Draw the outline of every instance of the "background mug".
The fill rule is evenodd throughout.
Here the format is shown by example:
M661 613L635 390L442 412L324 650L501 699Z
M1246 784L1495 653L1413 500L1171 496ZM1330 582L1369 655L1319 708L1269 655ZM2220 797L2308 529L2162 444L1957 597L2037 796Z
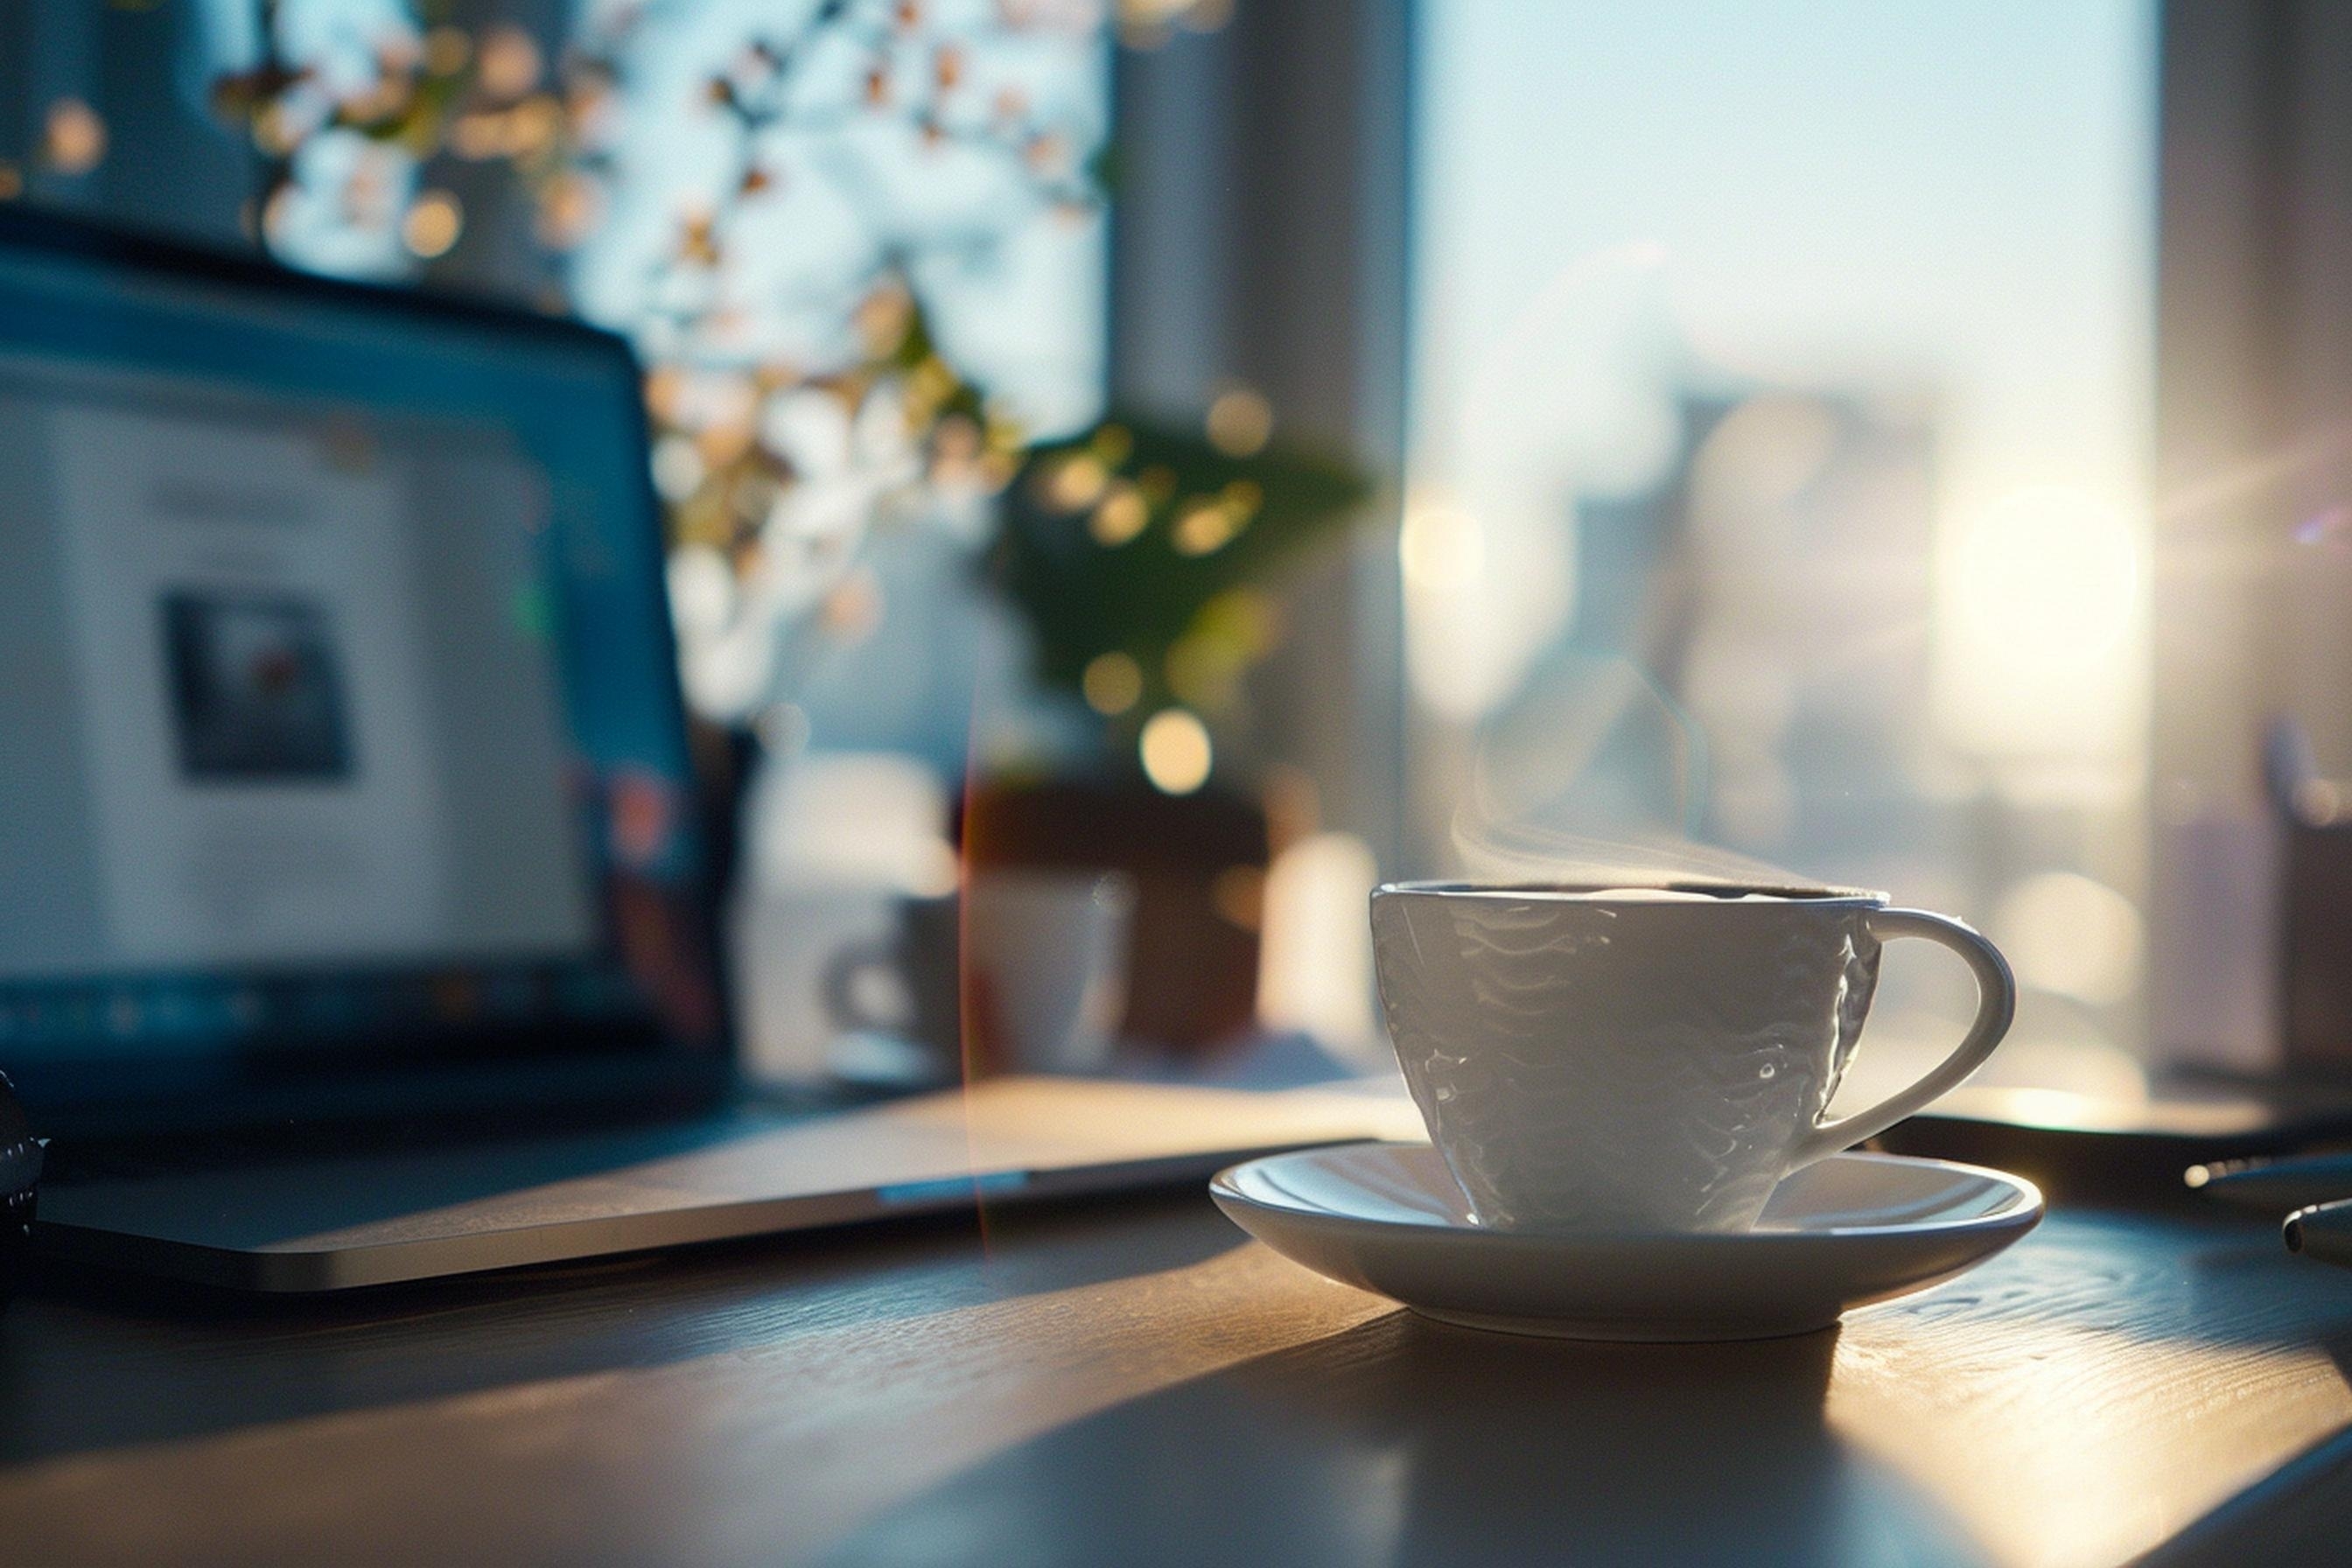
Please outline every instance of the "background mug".
M1118 873L994 870L976 874L962 893L901 900L892 935L846 946L827 964L823 982L826 1008L836 1028L896 1036L916 1048L919 1063L904 1076L915 1081L953 1081L961 1077L1018 1071L1086 1075L1108 1069L1124 1006L1134 893L1128 879Z
M1727 1231L1751 1227L1775 1186L1790 1172L1884 1131L1958 1084L1997 1047L2014 1012L2014 984L1998 950L1970 928L1937 914L1888 908L1881 894L1550 889L1398 883L1374 891L1371 910L1380 994L1402 1070L1433 1139L1481 1223L1505 1228ZM1831 1122L1822 1120L1857 1042L1875 984L1883 941L1921 936L1958 952L1978 981L1979 1014L1954 1053L1913 1086L1867 1110Z

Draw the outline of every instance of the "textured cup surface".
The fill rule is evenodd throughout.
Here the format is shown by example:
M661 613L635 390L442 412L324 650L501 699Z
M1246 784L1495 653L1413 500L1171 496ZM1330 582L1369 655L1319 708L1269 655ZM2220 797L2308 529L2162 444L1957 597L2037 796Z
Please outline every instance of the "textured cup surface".
M1880 943L1867 920L1885 901L1872 895L1729 898L1404 885L1378 889L1371 909L1380 994L1402 1069L1433 1139L1481 1223L1502 1228L1720 1231L1749 1228L1833 1094L1855 1044L1876 980Z

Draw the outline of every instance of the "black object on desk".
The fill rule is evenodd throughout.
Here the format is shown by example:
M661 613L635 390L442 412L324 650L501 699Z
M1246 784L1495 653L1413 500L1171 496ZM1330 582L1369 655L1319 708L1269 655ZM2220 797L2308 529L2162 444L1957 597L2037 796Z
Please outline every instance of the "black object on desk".
M2283 1225L2283 1237L2288 1249L2317 1261L2352 1268L2352 1200L2340 1200L2311 1205L2288 1215Z
M2145 1101L2125 1101L2048 1089L1965 1086L1872 1142L1886 1152L1956 1160L2010 1171L2033 1181L2053 1203L2120 1201L2179 1208L2196 1198L2181 1181L2189 1166L2265 1159L2352 1143L2352 1083L2198 1079L2161 1082Z
M37 1136L6 1074L0 1071L0 1301L15 1291L26 1265L44 1154L44 1141Z

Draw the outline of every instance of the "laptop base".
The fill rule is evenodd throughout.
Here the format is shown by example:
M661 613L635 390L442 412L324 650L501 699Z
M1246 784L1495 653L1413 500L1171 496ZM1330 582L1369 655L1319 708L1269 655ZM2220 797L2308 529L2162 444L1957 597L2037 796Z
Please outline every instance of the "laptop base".
M1253 1155L1314 1144L1419 1135L1419 1118L1401 1098L1336 1089L1271 1093L1034 1078L1008 1079L800 1121L730 1115L698 1123L124 1180L89 1179L42 1192L34 1245L44 1256L241 1290L314 1293L580 1259L1009 1202L1047 1199L1195 1180Z

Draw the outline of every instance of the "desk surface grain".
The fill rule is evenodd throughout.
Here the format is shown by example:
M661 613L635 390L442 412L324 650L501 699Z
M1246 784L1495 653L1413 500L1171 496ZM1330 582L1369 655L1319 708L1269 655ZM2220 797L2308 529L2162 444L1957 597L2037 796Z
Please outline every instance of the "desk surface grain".
M1463 1563L1562 1560L2053 1563L2341 1559L2352 1547L2352 1275L2288 1258L2265 1221L2064 1211L1984 1269L1920 1297L1853 1314L1838 1331L1748 1345L1607 1347L1513 1339L1440 1327L1300 1270L1244 1237L1192 1194L827 1237L302 1304L48 1288L0 1315L0 1553L8 1562L1157 1563Z

